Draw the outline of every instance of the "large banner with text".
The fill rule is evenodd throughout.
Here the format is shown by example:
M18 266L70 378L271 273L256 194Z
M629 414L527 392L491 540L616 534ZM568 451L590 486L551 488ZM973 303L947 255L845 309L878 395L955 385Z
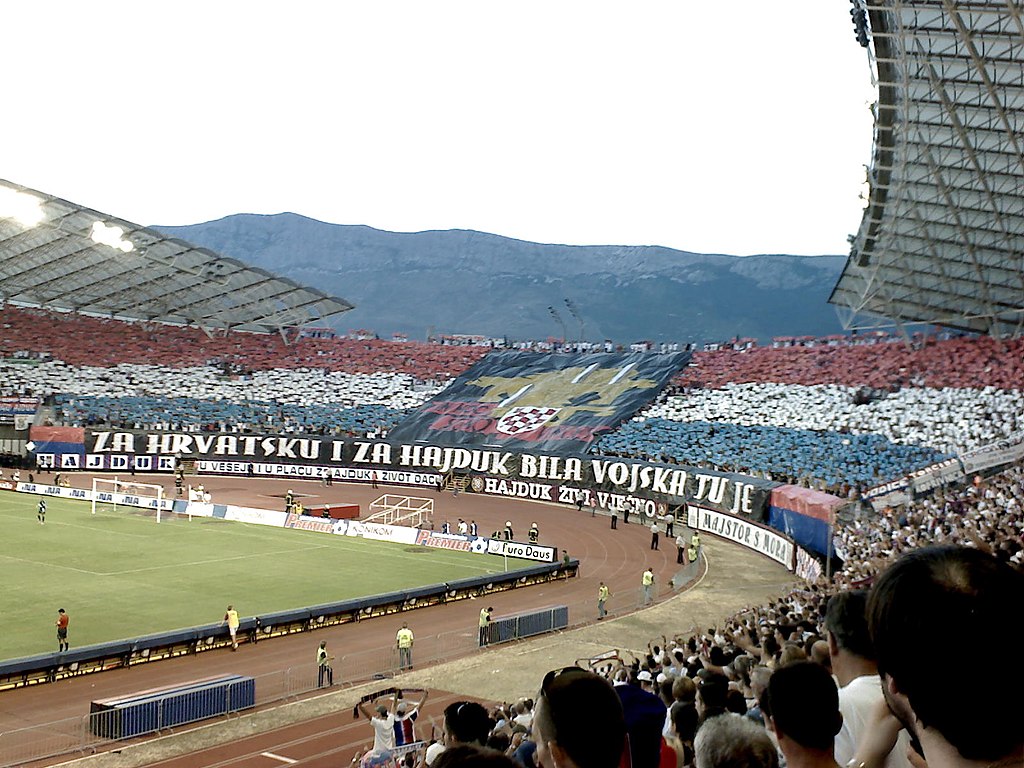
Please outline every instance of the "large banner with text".
M647 405L690 359L690 353L656 354L587 354L557 355L523 352L502 352L489 354L391 430L389 438L398 442L474 447L487 446L510 451L554 454L578 453Z
M196 460L200 471L220 474L287 477L371 482L375 473L380 483L436 487L440 477L452 471L472 478L470 490L488 494L559 502L606 509L638 510L650 501L667 506L695 504L761 522L766 520L770 492L778 483L740 475L696 468L611 457L550 455L541 453L400 443L392 441L291 436L86 430L83 465L72 468L91 470L120 470L134 467L141 470L171 471L178 456Z

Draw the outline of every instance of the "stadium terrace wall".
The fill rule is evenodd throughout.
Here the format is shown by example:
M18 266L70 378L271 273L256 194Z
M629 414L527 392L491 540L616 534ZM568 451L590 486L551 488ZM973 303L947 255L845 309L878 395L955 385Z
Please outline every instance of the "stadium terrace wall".
M318 480L329 474L337 480L370 482L374 471L385 484L436 487L448 473L485 479L483 488L475 484L473 490L523 498L540 493L553 502L574 494L573 502L608 509L623 509L631 503L639 509L651 501L677 507L690 503L765 523L771 490L779 484L758 478L679 465L652 463L636 459L585 455L573 456L521 453L480 448L460 448L379 440L323 438L314 436L156 432L83 429L81 447L69 446L67 435L47 446L60 446L60 450L35 450L36 464L64 470L172 472L178 456L197 460L200 472Z

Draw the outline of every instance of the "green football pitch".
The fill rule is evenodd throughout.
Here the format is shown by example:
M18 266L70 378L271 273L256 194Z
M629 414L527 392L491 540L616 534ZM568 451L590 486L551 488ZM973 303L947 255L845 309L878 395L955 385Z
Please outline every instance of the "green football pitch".
M54 625L59 607L70 616L69 641L75 647L220 621L229 602L244 617L504 571L504 558L205 518L171 517L158 525L154 516L127 508L101 509L93 516L88 503L49 498L44 526L35 519L39 496L0 493L0 582L4 587L0 601L0 660L58 650Z

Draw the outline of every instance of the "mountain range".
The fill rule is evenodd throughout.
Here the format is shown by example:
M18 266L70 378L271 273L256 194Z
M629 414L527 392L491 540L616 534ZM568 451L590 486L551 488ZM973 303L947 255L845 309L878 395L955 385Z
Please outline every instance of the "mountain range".
M839 256L760 255L743 257L693 253L656 246L576 246L534 243L470 230L394 233L365 226L329 224L291 213L271 215L240 214L190 226L155 226L160 231L345 299L357 307L332 321L338 330L368 329L385 338L397 332L419 340L431 334L475 334L508 339L583 338L593 341L707 342L747 336L766 341L775 336L824 335L842 332L837 316L827 299L842 270L846 258Z

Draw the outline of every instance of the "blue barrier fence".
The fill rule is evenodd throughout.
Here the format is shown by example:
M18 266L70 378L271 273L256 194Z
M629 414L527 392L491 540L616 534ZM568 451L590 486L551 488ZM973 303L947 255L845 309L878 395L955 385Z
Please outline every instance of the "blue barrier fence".
M108 739L125 739L157 732L164 729L255 707L255 678L236 675L227 675L139 693L123 697L92 702L89 720L90 733Z
M504 617L498 617L492 623L490 629L490 640L491 644L510 641L567 628L569 623L567 606L554 606Z

